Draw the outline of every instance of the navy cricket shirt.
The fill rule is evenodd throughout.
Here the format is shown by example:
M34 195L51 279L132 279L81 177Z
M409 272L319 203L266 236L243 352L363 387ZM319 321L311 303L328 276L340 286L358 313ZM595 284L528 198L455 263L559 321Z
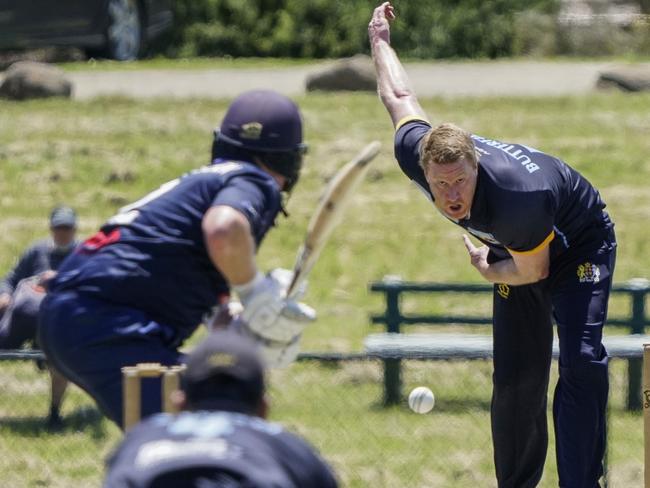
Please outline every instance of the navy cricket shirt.
M148 314L156 321L172 326L179 331L181 337L188 337L200 323L203 317L217 302L219 295L229 292L227 282L211 261L206 248L201 225L204 214L213 206L226 205L241 211L249 220L257 246L272 225L281 207L281 197L278 185L270 175L252 164L232 161L219 161L215 164L198 169L167 183L138 201L124 208L104 225L98 233L86 241L63 263L50 287L53 292L70 290L117 304L131 306Z
M104 488L130 487L134 488L150 486L176 488L188 486L272 488L337 488L337 483L330 468L306 442L285 430L278 424L268 422L260 418L233 412L217 411L182 412L178 415L159 414L145 420L130 431L108 462L108 471Z
M469 217L458 221L451 220L465 229L489 247L496 258L509 257L508 249L515 252L529 252L549 243L551 262L563 256L575 256L577 252L586 252L613 245L610 238L613 225L604 209L605 205L598 192L583 176L559 159L527 146L496 141L476 135L471 135L479 156L477 185ZM430 199L435 200L419 162L419 143L431 128L429 123L417 118L410 118L398 125L395 137L395 155L403 172L421 188Z

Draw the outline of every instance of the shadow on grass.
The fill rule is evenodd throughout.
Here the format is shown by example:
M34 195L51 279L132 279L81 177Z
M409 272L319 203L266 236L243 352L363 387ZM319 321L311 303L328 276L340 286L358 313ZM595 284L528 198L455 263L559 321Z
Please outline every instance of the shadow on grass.
M104 439L107 435L104 417L100 411L93 407L81 407L71 413L64 416L61 423L57 425L49 425L46 417L20 417L0 418L0 431L8 431L24 437L41 437L44 435L64 435L77 432L88 432L93 439L99 440Z

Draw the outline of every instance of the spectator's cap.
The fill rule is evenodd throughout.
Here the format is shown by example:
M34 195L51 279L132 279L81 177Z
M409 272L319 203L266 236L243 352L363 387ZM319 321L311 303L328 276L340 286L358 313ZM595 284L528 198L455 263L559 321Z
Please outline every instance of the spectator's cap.
M254 343L250 340L232 331L215 331L205 340L187 357L186 369L182 374L182 388L185 393L189 409L224 410L255 414L264 395L265 387L263 362Z
M63 227L71 227L76 228L77 224L77 219L75 211L71 208L66 206L60 206L53 209L50 216L50 228Z

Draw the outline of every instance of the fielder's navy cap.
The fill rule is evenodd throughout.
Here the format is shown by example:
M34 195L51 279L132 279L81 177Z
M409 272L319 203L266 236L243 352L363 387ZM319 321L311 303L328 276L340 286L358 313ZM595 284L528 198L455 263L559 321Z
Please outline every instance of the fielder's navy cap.
M268 90L256 90L242 93L230 105L218 131L218 136L227 142L236 146L254 150L275 152L299 150L303 149L302 138L302 119L297 105L287 97L276 92Z
M77 223L77 219L75 211L71 208L66 206L60 206L53 209L50 216L50 227L54 228L59 227L76 227Z
M264 395L265 386L263 361L258 352L256 346L251 340L231 331L214 331L187 356L186 369L182 374L182 388L185 392L189 406L193 409L225 410L254 413Z

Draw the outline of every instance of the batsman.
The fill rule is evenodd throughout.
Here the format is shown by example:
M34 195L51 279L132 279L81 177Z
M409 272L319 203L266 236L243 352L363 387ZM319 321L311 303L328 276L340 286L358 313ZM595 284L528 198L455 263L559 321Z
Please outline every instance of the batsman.
M243 93L232 102L214 138L211 163L169 182L123 209L80 246L60 267L41 308L40 343L49 360L68 378L90 394L109 418L122 427L122 392L121 367L144 363L177 364L184 359L178 349L201 323L210 322L211 311L228 301L231 291L236 292L243 308L236 330L256 340L270 365L288 363L299 353L296 345L305 324L315 318L315 313L310 307L285 297L292 272L277 270L266 274L259 270L256 261L256 252L283 207L283 193L289 193L298 181L305 152L301 113L293 101L275 92L261 90ZM160 386L144 382L142 390L142 416L148 416L161 410Z
M493 314L494 366L491 417L496 474L499 488L531 488L541 480L548 442L546 403L555 319L560 348L559 380L552 400L559 484L563 488L598 488L605 448L606 410L608 391L608 356L601 340L615 263L616 243L612 224L599 193L587 179L558 158L521 144L504 142L470 133L450 123L430 124L411 87L405 71L390 44L390 22L396 19L393 6L387 1L375 9L368 28L380 96L395 126L395 156L403 172L424 192L444 218L461 227L483 244L477 248L464 233L463 240L471 262L485 280L494 283Z

